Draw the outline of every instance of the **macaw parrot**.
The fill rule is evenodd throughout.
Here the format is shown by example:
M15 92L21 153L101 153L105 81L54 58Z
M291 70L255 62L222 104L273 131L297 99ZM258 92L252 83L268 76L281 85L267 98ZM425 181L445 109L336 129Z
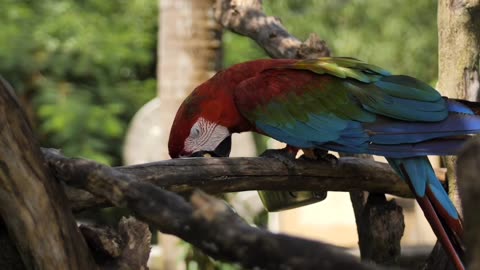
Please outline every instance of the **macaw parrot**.
M271 59L257 60L238 64L218 73L195 89L182 103L173 122L168 145L171 158L197 156L202 153L209 153L214 156L228 156L230 150L231 134L249 131L256 132L286 143L290 149L318 149L360 154L383 155L395 171L408 183L432 228L457 269L464 269L462 261L464 249L461 239L463 234L462 220L447 193L435 175L427 155L455 155L470 134L480 133L480 104L443 97L429 85L409 76L394 75L383 69L353 58L341 57L327 57L315 59Z

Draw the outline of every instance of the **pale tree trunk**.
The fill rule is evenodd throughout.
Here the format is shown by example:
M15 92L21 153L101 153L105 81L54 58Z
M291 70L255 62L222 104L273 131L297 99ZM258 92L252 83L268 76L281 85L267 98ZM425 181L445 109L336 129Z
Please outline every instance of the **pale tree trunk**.
M467 99L471 101L478 101L480 84L479 79L480 39L480 0L440 0L438 3L438 26L439 48L439 75L438 88L442 94L451 98ZM448 184L449 192L457 208L461 212L456 181L455 170L456 157L445 157L444 161L448 169ZM440 258L439 254L444 252L437 247L432 254L427 268L432 269L444 269L448 267Z
M459 0L455 1L447 0L440 0L438 6L439 56L439 75L438 88L443 95L453 98L467 99L471 101L479 101L478 92L480 87L479 76L480 42L480 0ZM455 159L451 158L446 158L445 160L448 167L449 187L451 194L455 194L453 198L457 206L459 206L456 186L454 169Z
M214 0L160 0L159 7L158 58L157 75L158 81L157 85L158 93L157 97L144 106L137 114L133 120L126 140L124 157L126 164L134 164L169 159L167 144L171 125L176 112L184 98L198 85L210 78L216 71L220 70L222 62L222 43L221 39L222 31L221 26L216 23L213 17L213 6ZM178 241L175 237L162 234L158 236L163 247L163 269L177 269L180 252L178 248ZM256 153L251 133L234 138L232 148L232 155L251 156Z

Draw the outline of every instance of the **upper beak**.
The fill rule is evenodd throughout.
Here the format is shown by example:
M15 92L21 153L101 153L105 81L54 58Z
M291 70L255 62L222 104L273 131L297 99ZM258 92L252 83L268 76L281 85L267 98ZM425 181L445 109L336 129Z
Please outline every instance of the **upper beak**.
M193 157L229 157L231 149L231 136L227 136L213 151L199 151L194 153L189 156Z

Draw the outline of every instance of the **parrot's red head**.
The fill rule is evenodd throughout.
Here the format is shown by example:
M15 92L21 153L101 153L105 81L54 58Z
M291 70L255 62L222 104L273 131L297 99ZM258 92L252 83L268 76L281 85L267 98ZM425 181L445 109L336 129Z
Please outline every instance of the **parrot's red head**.
M221 98L215 95L215 90L211 89L208 82L196 88L182 104L179 109L174 120L171 131L169 141L169 153L172 158L201 155L206 152L219 156L228 156L230 149L230 138L231 132L229 129L229 123L223 118L230 117L234 117L235 111L230 108L227 108L225 103L229 103L227 98ZM227 105L232 106L233 104Z
M191 156L198 156L208 153L214 156L228 156L230 151L231 141L231 134L234 132L241 132L249 129L249 125L245 119L240 114L236 108L233 95L233 87L247 76L242 72L234 72L236 68L232 68L218 73L209 80L199 86L184 100L177 113L171 129L169 141L169 153L172 158Z
M230 151L231 139L231 134L237 132L250 131L254 129L252 125L239 113L235 104L234 97L234 90L236 85L265 69L284 62L290 62L293 60L273 60L257 60L236 65L224 71L218 73L213 77L196 88L185 100L180 107L177 113L171 129L169 141L169 153L172 158L191 156L198 156L208 153L214 156L228 156Z

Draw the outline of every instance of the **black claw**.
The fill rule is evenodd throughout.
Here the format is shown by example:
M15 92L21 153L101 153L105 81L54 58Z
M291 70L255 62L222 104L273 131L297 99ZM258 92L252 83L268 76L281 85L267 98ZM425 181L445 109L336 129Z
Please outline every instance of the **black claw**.
M323 160L329 163L333 166L336 166L338 163L338 158L331 154L327 154L326 156L322 157L321 156L321 160Z
M334 166L338 164L338 159L337 157L333 155L328 153L328 151L321 149L314 149L315 160L304 155L301 156L301 159L308 160L314 160L328 163Z

